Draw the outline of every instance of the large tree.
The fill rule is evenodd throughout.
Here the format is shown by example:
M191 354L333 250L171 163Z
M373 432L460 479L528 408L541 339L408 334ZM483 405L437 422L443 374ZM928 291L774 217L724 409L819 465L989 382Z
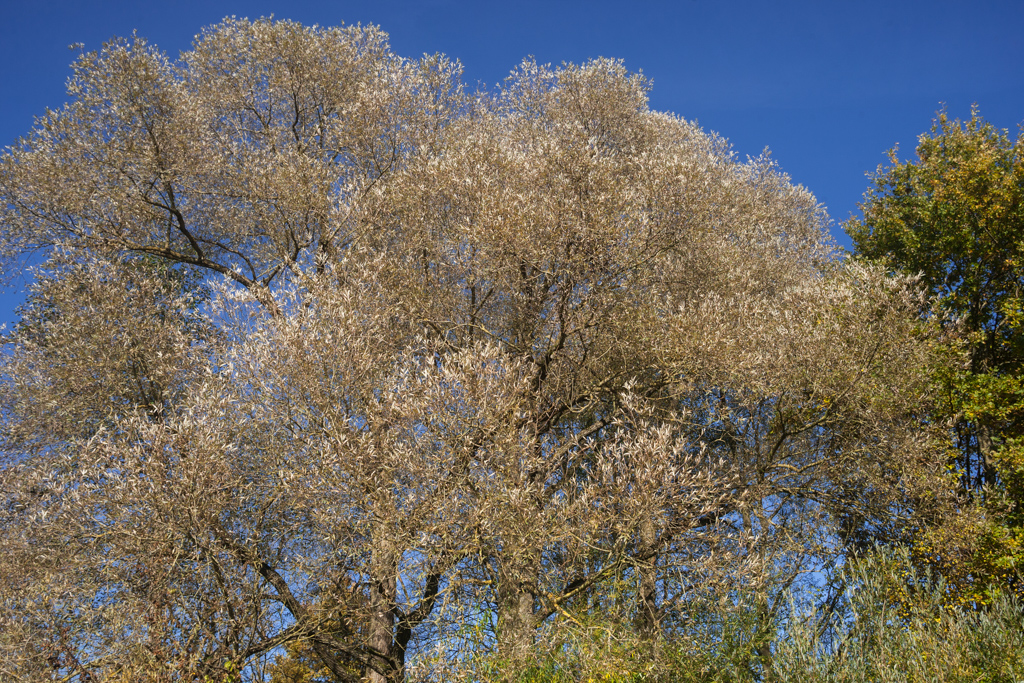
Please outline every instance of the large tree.
M932 355L928 327L914 318L920 302L906 281L838 260L813 197L764 158L739 162L722 139L647 107L647 82L609 59L555 69L525 61L496 91L465 95L456 65L438 56L410 62L392 54L376 28L313 29L286 22L229 20L200 34L193 49L173 63L142 41L116 41L78 61L68 106L48 114L0 163L0 223L8 257L40 249L58 259L32 293L24 322L8 340L3 391L2 676L137 680L260 679L262 662L283 647L314 659L333 680L402 681L415 653L418 676L451 679L485 653L512 667L527 663L537 642L603 612L626 624L652 661L663 638L688 627L687 604L753 590L766 620L777 607L766 585L824 565L870 531L899 533L907 507L927 504L933 450L920 425Z
M922 551L960 585L966 599L984 601L984 588L996 583L1024 592L1020 563L1024 556L1024 346L1024 135L1015 140L983 119L975 107L968 122L950 119L944 110L937 115L930 132L920 136L914 159L899 161L898 150L890 151L890 166L880 167L862 205L863 217L845 224L857 255L884 262L887 267L919 276L930 297L922 312L939 320L946 330L947 361L937 376L944 398L934 419L951 421L955 454L953 465L965 503L973 499L980 504L971 510L989 517L934 530L935 543L922 543Z

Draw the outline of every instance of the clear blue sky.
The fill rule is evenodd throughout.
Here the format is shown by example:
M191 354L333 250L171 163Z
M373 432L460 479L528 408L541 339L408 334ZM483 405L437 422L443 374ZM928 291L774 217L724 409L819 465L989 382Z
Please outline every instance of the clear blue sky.
M309 24L374 23L389 33L394 51L409 58L440 51L463 62L467 82L493 84L529 54L546 63L579 62L596 56L615 57L652 79L651 108L680 114L729 139L740 156L759 154L766 146L793 180L810 188L838 224L855 212L871 171L884 161L884 152L898 142L906 157L942 102L954 117L966 118L974 101L988 120L1014 134L1024 118L1024 0L879 0L842 2L837 0L699 0L611 2L420 0L173 1L0 0L0 146L7 146L29 130L34 116L65 102L64 86L74 54L66 46L81 42L90 51L110 37L138 32L172 56L188 48L199 29L230 15L253 18L272 15ZM11 321L17 293L0 293L0 321ZM837 225L833 231L840 243L849 244Z

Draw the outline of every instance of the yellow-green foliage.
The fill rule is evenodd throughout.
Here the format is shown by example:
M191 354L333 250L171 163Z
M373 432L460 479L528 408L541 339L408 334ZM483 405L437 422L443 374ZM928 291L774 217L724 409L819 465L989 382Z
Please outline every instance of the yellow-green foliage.
M1020 444L1024 433L1024 175L1024 134L1015 140L983 119L975 108L969 121L952 120L941 111L929 132L920 137L915 159L901 162L895 149L890 152L890 166L880 168L862 206L863 218L845 224L859 256L881 261L894 270L919 276L931 299L925 315L942 319L947 333L947 363L935 377L944 400L930 420L951 423L952 446L951 469L958 478L962 501L960 518L943 528L933 527L921 535L914 557L941 572L950 582L955 604L987 604L995 587L1024 595L1024 450Z

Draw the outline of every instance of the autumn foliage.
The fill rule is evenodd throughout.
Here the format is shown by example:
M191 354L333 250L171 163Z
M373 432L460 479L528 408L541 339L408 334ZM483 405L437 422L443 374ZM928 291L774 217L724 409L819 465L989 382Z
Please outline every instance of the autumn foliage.
M699 635L751 677L771 670L779 620L793 613L793 595L812 595L808 576L825 577L878 542L897 545L958 508L947 470L946 424L935 420L936 378L947 355L939 322L918 315L926 303L915 278L842 258L829 239L825 212L767 158L738 160L724 140L683 119L648 109L646 80L612 59L553 68L526 61L495 89L469 93L457 63L441 56L402 60L376 27L307 28L293 22L229 20L198 35L192 50L173 61L140 39L114 41L77 61L66 107L48 113L0 162L1 249L11 265L31 254L41 259L19 324L6 338L0 394L0 679L92 681L553 680L577 654L577 676L669 681L693 659L679 647ZM845 590L839 581L820 600L836 607Z

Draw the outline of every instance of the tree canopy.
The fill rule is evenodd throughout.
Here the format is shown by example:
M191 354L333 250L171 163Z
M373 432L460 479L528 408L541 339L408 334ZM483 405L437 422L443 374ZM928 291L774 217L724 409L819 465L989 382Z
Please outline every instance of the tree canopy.
M941 514L944 452L927 420L936 356L934 324L917 319L922 300L908 279L839 259L820 206L767 158L739 161L723 139L647 106L648 82L611 59L553 68L526 60L494 91L467 92L457 64L441 56L399 59L376 27L306 28L293 22L229 20L207 30L174 62L139 38L115 41L77 61L66 107L47 114L0 162L0 239L11 264L33 251L45 258L3 359L0 573L0 675L39 680L266 680L273 658L286 650L332 681L468 680L486 664L517 668L600 618L606 631L657 667L665 639L696 627L696 606L753 596L761 625L786 608L783 589L874 538L902 539L913 515Z
M846 224L857 254L881 261L891 268L920 276L937 319L946 327L949 361L943 364L938 379L943 390L937 420L952 419L956 469L965 498L982 498L988 519L942 533L926 554L958 578L970 599L984 601L983 590L994 582L1024 593L1020 562L1024 555L1024 305L1024 135L1015 139L985 121L975 108L969 121L952 120L941 111L928 134L921 135L914 159L900 163L896 149L890 153L891 166L880 168L863 204L863 218Z

